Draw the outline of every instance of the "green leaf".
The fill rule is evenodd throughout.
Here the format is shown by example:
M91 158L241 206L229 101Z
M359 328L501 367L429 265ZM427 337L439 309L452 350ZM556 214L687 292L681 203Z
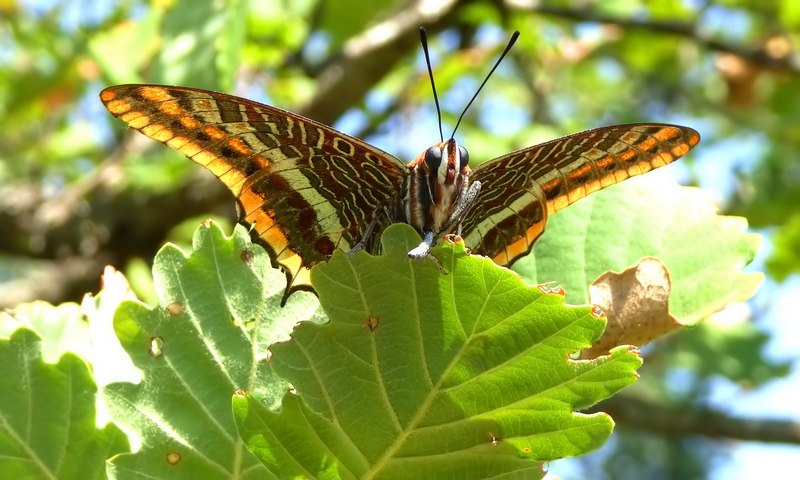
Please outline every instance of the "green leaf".
M157 68L153 75L159 83L182 85L189 84L194 87L219 90L223 85L230 89L233 85L233 78L222 78L219 70L210 66L223 66L226 74L230 75L230 56L228 48L234 46L233 40L240 35L236 33L242 29L241 22L232 22L224 13L227 2L197 2L189 0L177 0L165 13L162 28L163 42L157 56ZM224 51L221 57L217 40L223 38Z
M149 67L149 63L155 50L160 42L159 29L164 17L164 11L159 8L147 8L137 22L126 22L112 29L100 33L88 39L88 49L111 84L141 82L143 79L140 72L145 66ZM129 48L134 44L138 48ZM126 55L119 55L124 51Z
M143 375L141 384L117 383L105 387L104 397L115 420L141 439L139 453L119 456L111 461L111 468L116 476L128 476L220 478L263 478L267 471L244 448L237 436L230 408L231 393L243 388L267 404L276 404L289 385L273 373L267 362L267 346L280 339L286 339L294 322L315 317L317 302L310 294L293 295L284 309L279 306L285 282L284 274L270 267L270 261L264 250L252 244L245 228L237 226L232 237L225 237L217 225L209 222L196 231L193 241L194 251L187 256L176 247L167 244L156 256L153 270L160 307L152 308L135 301L123 302L116 313L114 324L121 343Z
M31 331L21 327L7 340L0 340L0 450L0 478L62 478L101 479L106 478L105 460L113 455L129 449L127 437L114 425L110 424L101 429L97 428L95 406L97 389L87 364L72 353L64 354L56 364L47 364L42 360L41 340Z
M592 314L592 307L565 307L563 296L542 294L537 288L524 285L517 275L483 257L467 256L462 245L436 247L434 251L448 273L444 275L432 261L410 261L406 253L419 243L419 236L408 225L398 224L388 228L383 237L384 255L335 253L329 262L312 269L312 280L331 323L320 325L304 322L296 327L290 341L273 346L272 367L292 383L308 410L291 398L284 399L282 412L273 415L250 400L238 399L234 404L239 429L249 447L276 476L314 476L322 472L335 472L351 478L407 478L423 474L427 477L476 478L495 476L539 478L545 461L582 454L602 446L614 425L606 414L587 415L574 413L607 397L634 381L640 358L624 347L594 361L574 361L567 356L587 346L601 333L605 322Z
M86 360L91 359L91 352L89 326L85 320L80 306L74 303L67 303L57 306L41 301L18 305L12 309L0 312L0 338L7 338L20 328L27 328L33 331L40 337L42 354L45 361L54 363L66 353L71 352Z
M734 302L747 300L754 292L764 277L758 273L744 273L740 270L752 260L760 243L760 236L746 232L747 223L744 218L718 215L714 205L701 190L679 186L655 174L630 180L587 197L550 218L545 232L536 244L532 253L514 264L514 269L530 283L543 283L555 281L566 290L567 300L573 303L589 303L589 285L607 270L622 271L646 256L656 256L669 267L672 281L671 313L685 324L693 324Z
M176 84L190 84L195 87L229 91L233 88L236 68L240 63L239 57L245 35L245 23L242 19L247 8L245 2L196 2L185 0L180 0L166 4L157 4L144 9L141 20L104 33L90 40L90 49L102 69L114 83L133 83L143 81L141 70L147 70L147 81L155 83Z
M305 406L300 398L294 395L286 395L283 400L280 413L275 413L264 407L262 403L250 396L236 395L233 399L233 410L240 436L246 441L247 446L268 468L278 478L356 478L353 472L347 470L338 459L349 457L351 463L359 463L359 459L352 456L353 448L344 433L328 420L312 412Z
M102 387L115 382L128 382L137 383L141 381L141 373L133 364L130 357L122 347L114 329L113 322L114 315L119 306L123 301L136 299L124 275L108 265L104 270L102 279L103 290L96 296L86 295L82 301L81 308L89 325L90 338L92 343L88 358L92 365L93 377L98 386ZM107 412L103 409L100 413L107 416Z
M787 216L785 223L774 232L773 239L773 249L766 263L769 271L776 280L783 281L790 275L800 272L800 214L795 213Z
M216 66L220 74L220 86L222 91L230 91L234 90L238 71L241 65L242 50L245 44L247 22L243 20L247 17L247 9L249 2L245 0L233 0L227 2L227 8L219 15L223 17L224 27L221 32L215 32L216 38L215 46L218 50Z

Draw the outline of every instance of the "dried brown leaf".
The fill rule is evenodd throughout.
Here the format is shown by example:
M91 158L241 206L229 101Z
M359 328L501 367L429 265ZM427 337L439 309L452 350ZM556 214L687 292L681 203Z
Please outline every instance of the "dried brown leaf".
M589 348L581 352L581 358L595 358L606 353L615 346L628 344L641 346L683 327L669 312L669 299L671 291L671 283L668 269L659 259L652 257L644 257L635 265L620 273L614 272L607 272L600 276L590 287L590 298L592 303L601 307L607 316L607 326L600 338Z

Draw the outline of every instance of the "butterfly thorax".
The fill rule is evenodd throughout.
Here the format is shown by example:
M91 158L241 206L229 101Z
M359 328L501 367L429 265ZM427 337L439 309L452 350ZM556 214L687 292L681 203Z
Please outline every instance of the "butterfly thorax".
M405 210L407 222L423 234L430 231L437 237L448 232L459 219L460 214L454 215L468 188L470 171L467 151L452 139L434 145L427 149L408 165L410 173L405 192Z

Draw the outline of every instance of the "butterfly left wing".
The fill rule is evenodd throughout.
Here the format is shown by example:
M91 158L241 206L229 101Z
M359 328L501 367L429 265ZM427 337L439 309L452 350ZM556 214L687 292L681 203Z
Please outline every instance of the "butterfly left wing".
M663 124L629 124L603 127L567 136L508 154L480 165L473 169L470 180L482 182L480 193L462 221L462 237L473 252L487 256L500 265L508 265L518 258L530 252L536 239L543 233L548 216L595 191L668 164L687 153L701 139L697 131L687 127Z
M179 151L217 176L230 190L236 198L240 221L251 226L270 255L274 266L280 266L286 274L287 286L283 301L296 289L311 290L309 273L312 266L327 259L336 248L349 250L364 241L368 249L377 244L381 230L391 222L385 211L397 215L407 168L400 160L362 141L322 124L293 113L246 99L220 93L192 88L154 85L118 85L102 90L101 99L110 112L144 134Z

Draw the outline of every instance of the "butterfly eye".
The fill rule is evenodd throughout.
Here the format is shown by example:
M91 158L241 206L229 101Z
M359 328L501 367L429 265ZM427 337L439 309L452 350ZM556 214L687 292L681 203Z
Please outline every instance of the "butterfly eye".
M425 153L425 162L430 170L433 171L439 170L438 169L442 159L442 152L438 147L434 146L429 148Z
M467 166L469 162L469 155L466 149L463 147L459 145L458 148L460 159L461 165L460 163L461 168L463 168Z

